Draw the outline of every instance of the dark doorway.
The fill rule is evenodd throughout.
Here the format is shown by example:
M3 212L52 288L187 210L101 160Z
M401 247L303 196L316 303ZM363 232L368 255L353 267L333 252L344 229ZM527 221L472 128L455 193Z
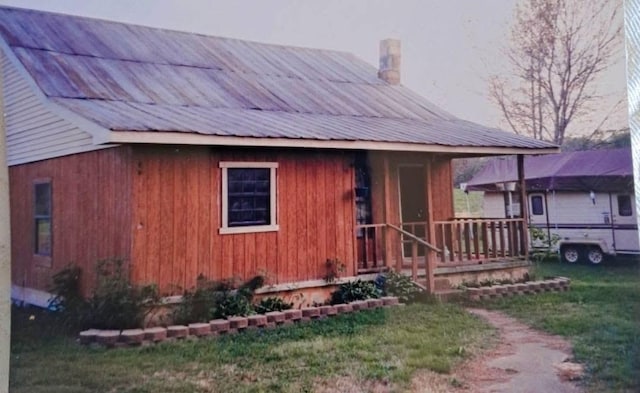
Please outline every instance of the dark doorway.
M426 222L427 218L426 205L426 182L424 166L398 166L400 201L400 210L403 229L422 239L426 239ZM404 257L411 257L411 241L408 239L403 239ZM418 246L418 256L424 256L425 251L423 246Z

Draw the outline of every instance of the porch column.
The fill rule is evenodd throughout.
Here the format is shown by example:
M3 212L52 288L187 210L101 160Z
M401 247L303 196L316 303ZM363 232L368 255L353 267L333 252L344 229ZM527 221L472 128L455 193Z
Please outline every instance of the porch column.
M426 194L426 205L427 215L426 215L428 231L428 242L433 245L435 245L435 230L433 214L433 188L432 161L431 157L426 161L425 170L427 178L425 182L426 188L425 196ZM426 284L428 293L433 294L435 291L435 279L434 275L436 260L434 251L427 248L425 251L425 270Z
M523 221L522 226L521 248L526 258L528 258L529 248L529 240L528 217L528 201L526 189L526 185L524 167L524 155L517 155L517 160L518 182L520 193L520 203L521 217Z
M391 220L390 202L390 184L389 163L389 159L386 151L382 156L383 186L383 219L385 224L389 224ZM391 235L391 231L386 227L383 228L384 244L384 254L385 266L390 267L392 258L392 248L393 250Z

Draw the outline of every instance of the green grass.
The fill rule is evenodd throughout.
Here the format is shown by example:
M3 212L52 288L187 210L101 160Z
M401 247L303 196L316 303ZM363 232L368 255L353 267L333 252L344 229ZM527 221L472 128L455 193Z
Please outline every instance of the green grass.
M484 192L478 191L470 191L467 195L459 189L454 189L454 209L456 217L481 217L483 210L483 198Z
M367 311L265 332L250 332L222 338L170 343L147 347L109 350L81 347L72 338L59 333L49 315L39 312L32 321L28 310L14 310L12 340L10 385L13 392L201 392L294 392L313 391L336 380L348 379L357 386L377 384L399 391L406 390L415 371L425 369L447 374L456 364L492 341L493 330L458 306L417 304L410 306Z
M487 307L505 311L532 326L567 338L572 342L576 361L587 365L588 377L585 383L591 392L640 392L640 262L632 260L619 259L600 266L570 265L553 262L542 263L536 269L536 276L565 276L571 278L571 291L563 293L551 293L527 297L521 297L486 303Z

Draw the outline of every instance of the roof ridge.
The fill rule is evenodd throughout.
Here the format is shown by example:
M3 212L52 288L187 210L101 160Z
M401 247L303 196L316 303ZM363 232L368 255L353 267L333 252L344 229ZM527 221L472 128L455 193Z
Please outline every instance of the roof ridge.
M175 34L179 34L192 35L225 41L231 41L247 43L255 45L276 47L284 49L291 49L297 51L303 51L324 52L352 56L360 61L364 61L350 52L341 50L323 48L319 48L291 45L272 43L229 37L219 36L193 31L179 30L155 26L151 26L133 22L128 22L105 19L97 17L83 15L69 14L60 12L19 7L0 5L0 10L6 10L18 12L38 14L45 14L57 17L64 17L109 24L155 30Z

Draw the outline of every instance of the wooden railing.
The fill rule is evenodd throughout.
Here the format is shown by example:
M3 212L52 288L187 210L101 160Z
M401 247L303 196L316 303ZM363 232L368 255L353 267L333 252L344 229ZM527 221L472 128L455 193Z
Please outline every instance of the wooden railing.
M358 273L362 274L382 271L386 268L385 257L385 242L387 229L385 224L370 224L368 225L357 225L356 230L357 258L357 264Z
M448 221L438 221L434 222L436 245L444 250L438 257L440 263L449 265L456 264L480 263L498 259L521 258L525 257L527 253L525 241L524 219L469 219L465 218Z

